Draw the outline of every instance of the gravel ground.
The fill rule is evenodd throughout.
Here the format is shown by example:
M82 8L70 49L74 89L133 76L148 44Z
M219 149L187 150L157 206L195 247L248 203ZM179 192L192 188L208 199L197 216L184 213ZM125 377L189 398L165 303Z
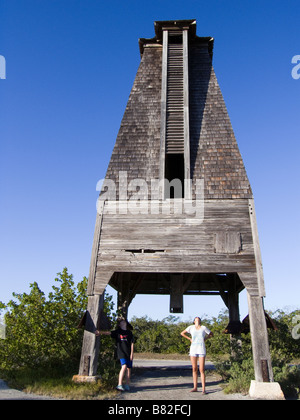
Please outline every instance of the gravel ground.
M196 400L248 400L252 399L248 395L236 394L225 394L222 389L221 384L221 379L215 372L213 366L210 362L206 362L206 390L207 394L203 395L201 391L200 378L198 392L192 394L190 391L192 387L192 375L190 362L182 360L148 360L135 359L132 378L131 391L119 393L114 400L149 400L164 401L175 400L179 401ZM8 387L4 381L0 379L0 400L55 400L55 398L25 393Z
M141 360L135 359L134 364L135 368L133 372L130 392L122 392L115 398L121 400L186 400L251 400L250 395L234 394L225 394L222 389L221 384L221 378L214 372L213 365L209 362L206 363L206 395L202 394L201 382L199 377L199 383L198 392L189 392L192 388L192 375L190 362L177 360L172 361L160 360Z

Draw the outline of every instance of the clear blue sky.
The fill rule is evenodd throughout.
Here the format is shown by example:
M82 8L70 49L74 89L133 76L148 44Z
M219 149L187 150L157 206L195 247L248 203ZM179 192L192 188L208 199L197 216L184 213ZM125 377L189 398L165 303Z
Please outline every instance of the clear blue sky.
M292 56L300 54L300 0L230 0L184 0L110 0L0 0L0 54L6 58L6 80L0 80L0 219L1 223L0 242L0 300L7 302L14 292L29 292L29 283L36 281L45 293L49 293L57 272L67 266L77 282L88 275L96 210L96 182L104 177L139 62L138 37L154 37L153 21L157 20L196 19L198 36L213 36L215 40L213 63L254 193L267 294L265 308L300 308L300 287L298 263L300 259L299 203L299 122L300 80L291 78ZM168 316L169 301L167 297L149 297L135 297L129 312L130 317L146 315L158 319ZM185 298L183 319L205 314L215 317L224 305L219 297ZM241 294L241 316L247 315L246 296Z

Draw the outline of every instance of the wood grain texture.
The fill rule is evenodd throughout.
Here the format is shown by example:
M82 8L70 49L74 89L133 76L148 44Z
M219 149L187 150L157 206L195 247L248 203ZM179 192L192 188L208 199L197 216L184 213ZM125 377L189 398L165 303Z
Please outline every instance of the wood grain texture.
M204 204L204 218L197 223L197 217L191 218L193 223L189 224L189 219L186 214L110 214L110 209L115 210L117 204L124 212L128 202L107 202L104 210L102 223L101 238L97 260L95 284L95 292L101 293L114 272L145 273L251 273L248 277L244 275L244 284L254 290L258 288L256 276L256 267L248 200L206 200ZM144 202L140 205L149 209L151 203Z

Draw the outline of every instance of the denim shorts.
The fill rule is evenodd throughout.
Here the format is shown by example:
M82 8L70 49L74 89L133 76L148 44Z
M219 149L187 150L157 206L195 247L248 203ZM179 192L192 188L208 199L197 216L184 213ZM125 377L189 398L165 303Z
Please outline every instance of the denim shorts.
M205 354L190 354L190 356L195 357L204 357L207 355Z
M123 365L127 365L127 368L132 368L132 361L130 359L122 358L121 357L120 362L123 367Z

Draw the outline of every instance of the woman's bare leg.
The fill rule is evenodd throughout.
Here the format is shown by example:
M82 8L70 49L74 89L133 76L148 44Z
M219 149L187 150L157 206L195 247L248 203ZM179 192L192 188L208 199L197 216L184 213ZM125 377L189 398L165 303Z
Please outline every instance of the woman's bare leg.
M199 369L201 377L202 389L202 393L205 393L205 357L199 357Z
M191 392L197 392L198 373L197 358L197 357L190 356L191 361L192 365L193 384L193 390L192 388Z

